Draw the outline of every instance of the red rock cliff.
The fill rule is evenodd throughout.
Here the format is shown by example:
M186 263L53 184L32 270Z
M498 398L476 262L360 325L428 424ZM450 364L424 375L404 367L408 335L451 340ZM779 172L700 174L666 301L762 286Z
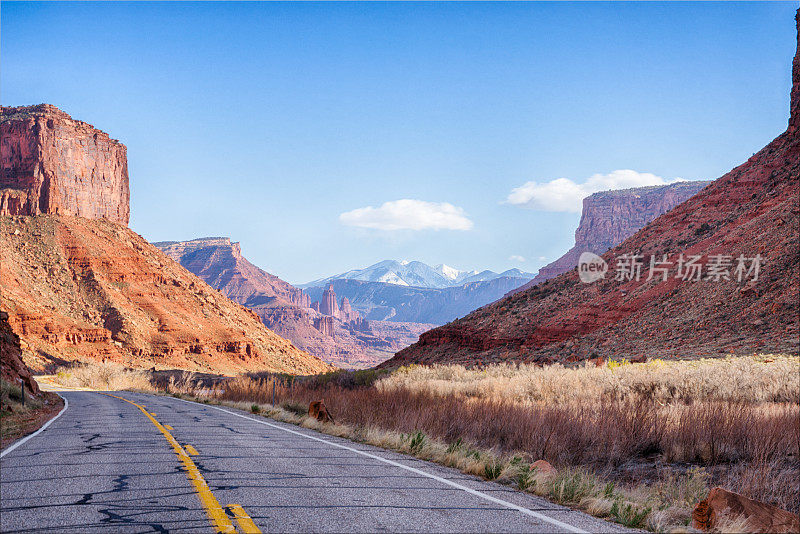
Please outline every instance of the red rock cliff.
M2 167L0 178L0 215L62 214L94 219L104 218L124 225L128 224L130 199L126 147L91 125L74 119L54 106L43 104L26 107L3 107L0 116Z
M598 192L584 199L581 220L575 235L575 245L560 258L541 268L534 280L511 293L526 289L576 267L580 254L586 251L601 254L622 242L659 216L692 197L711 182L707 181L696 181L621 190Z

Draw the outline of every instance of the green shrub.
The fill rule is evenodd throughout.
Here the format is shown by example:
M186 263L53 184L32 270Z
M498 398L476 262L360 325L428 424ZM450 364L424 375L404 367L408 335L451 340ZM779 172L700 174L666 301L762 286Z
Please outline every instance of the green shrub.
M463 448L463 442L462 438L458 438L456 441L452 442L448 445L447 452L447 453L451 454L457 452Z
M515 480L519 489L524 490L535 487L537 481L532 477L536 470L529 465L525 465L520 467L520 469L515 478Z
M424 445L426 438L425 434L419 431L414 434L409 435L409 449L412 454L416 454L421 450Z
M644 526L647 517L651 511L651 507L643 508L637 507L630 503L623 503L620 498L613 502L609 515L611 519L625 526L632 528L640 528Z
M496 459L492 459L487 461L484 467L484 476L489 480L494 480L498 478L501 473L503 468L503 464L500 460Z

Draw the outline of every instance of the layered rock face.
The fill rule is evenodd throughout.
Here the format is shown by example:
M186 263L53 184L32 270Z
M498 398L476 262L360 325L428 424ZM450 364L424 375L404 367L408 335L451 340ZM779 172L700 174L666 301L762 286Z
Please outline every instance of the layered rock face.
M230 300L176 263L128 228L106 220L41 215L0 218L0 279L2 283L2 309L8 311L11 327L20 335L28 364L35 370L46 370L65 361L111 360L133 367L167 369L172 368L219 373L265 370L303 374L328 371L330 366L297 348L265 327L254 313Z
M19 337L26 363L38 372L66 362L110 360L134 367L176 368L217 373L264 370L306 374L326 371L332 368L268 330L252 312L237 305L177 264L126 227L129 214L129 189L125 146L88 124L73 119L51 105L2 109L2 178L0 182L0 307L9 313L9 324Z
M540 269L536 277L528 283L513 292L524 290L576 267L581 254L586 251L601 254L625 240L653 220L696 194L711 182L707 181L678 182L662 186L655 186L595 193L584 199L581 219L575 234L575 245L561 257Z
M43 104L26 107L3 107L0 113L2 172L0 176L0 215L26 215L55 214L77 216L92 219L104 218L127 226L129 218L129 186L126 147L91 125L74 119L54 106Z
M340 307L333 289L320 301L311 304L309 296L299 289L257 267L242 256L239 245L226 238L203 238L191 241L155 243L166 254L233 300L252 310L268 328L289 339L299 347L339 367L370 367L390 357L397 351L416 341L419 334L433 326L429 324L412 325L401 323L384 324L364 321L344 298Z
M211 286L224 291L227 296L235 301L245 305L261 305L272 299L278 299L284 303L305 307L309 307L310 299L303 291L289 284L278 277L264 271L253 264L243 257L239 243L225 237L211 237L182 242L162 242L153 244L191 272L199 276Z
M0 312L0 376L6 381L18 385L21 379L24 383L27 390L34 395L38 395L39 391L38 383L32 377L30 371L23 361L22 354L21 345L19 337L12 329L8 321L8 314L5 312Z
M592 357L689 357L703 355L773 352L797 353L800 342L800 234L800 130L796 129L800 81L798 74L800 49L800 22L798 18L798 46L794 64L790 128L748 160L603 255L612 273L592 283L584 283L573 270L481 309L451 323L423 334L419 342L399 353L385 365L390 367L411 363L459 362L470 365L501 361L535 362L576 361ZM636 257L645 265L642 277L615 276L615 267L621 259ZM681 253L685 259L696 256L703 269L697 281L679 261ZM751 270L738 277L735 270L739 256L749 260L745 267L752 270L755 257L760 258L757 278ZM660 262L665 254L664 275L648 276L647 265L651 257Z

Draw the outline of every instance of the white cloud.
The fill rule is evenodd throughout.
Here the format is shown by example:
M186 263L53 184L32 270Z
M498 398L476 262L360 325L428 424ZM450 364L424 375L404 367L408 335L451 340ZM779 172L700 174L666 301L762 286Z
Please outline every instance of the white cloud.
M466 215L463 209L445 202L440 203L409 199L403 199L386 202L377 208L370 206L356 209L340 214L339 219L343 225L384 230L416 230L431 229L468 230L473 227L473 223Z
M514 261L522 263L526 261L525 257L524 257L520 255L510 255L508 259L512 261Z
M583 198L600 191L657 185L663 185L681 180L680 179L668 180L650 173L642 173L632 170L617 170L607 174L595 174L591 176L583 183L579 184L567 178L559 178L543 183L530 181L512 190L505 202L527 208L557 212L580 212Z

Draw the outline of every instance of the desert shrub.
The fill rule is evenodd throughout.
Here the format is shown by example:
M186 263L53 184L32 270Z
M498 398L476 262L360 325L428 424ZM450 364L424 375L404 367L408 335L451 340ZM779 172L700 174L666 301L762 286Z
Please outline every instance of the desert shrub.
M651 511L651 507L639 507L632 503L624 502L620 499L616 499L613 503L609 514L611 519L628 527L635 528L640 528L644 526L647 517Z
M150 375L147 371L131 369L119 364L108 362L101 363L84 363L58 369L54 377L54 381L68 387L83 387L103 391L136 390L151 391L155 389Z
M550 489L550 496L557 502L564 504L579 504L584 498L592 496L596 493L597 481L594 476L583 469L578 468L576 469L566 469L558 473L558 474Z
M485 463L484 470L484 477L489 480L494 480L498 478L503 470L504 465L503 462L495 458L493 458Z

